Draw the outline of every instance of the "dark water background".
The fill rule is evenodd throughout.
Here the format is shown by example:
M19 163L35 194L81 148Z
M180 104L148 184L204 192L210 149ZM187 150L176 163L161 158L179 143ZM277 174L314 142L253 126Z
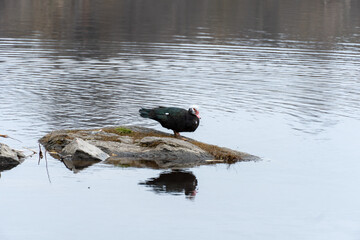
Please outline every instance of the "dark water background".
M360 196L358 192L360 148L359 138L360 126L360 2L356 0L207 0L192 1L182 0L80 0L76 1L0 0L0 132L22 141L0 139L4 143L29 153L24 147L38 149L38 139L51 130L67 128L84 128L134 124L161 129L157 123L138 117L138 108L162 105L186 107L193 104L199 105L202 118L198 131L184 135L203 141L261 156L264 161L200 167L177 172L117 167L99 164L73 174L58 160L49 157L49 170L52 183L48 182L44 160L39 166L35 155L14 169L0 173L0 240L27 239L185 239L360 239Z

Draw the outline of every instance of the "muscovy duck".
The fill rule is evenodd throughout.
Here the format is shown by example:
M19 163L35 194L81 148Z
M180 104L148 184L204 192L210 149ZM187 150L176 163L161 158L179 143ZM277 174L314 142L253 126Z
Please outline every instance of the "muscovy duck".
M188 110L180 108L174 107L160 107L162 106L156 108L150 109L141 108L139 111L141 117L148 118L158 121L164 128L170 129L174 131L175 137L180 137L179 132L194 132L199 125L200 119L198 108L197 106L191 106Z

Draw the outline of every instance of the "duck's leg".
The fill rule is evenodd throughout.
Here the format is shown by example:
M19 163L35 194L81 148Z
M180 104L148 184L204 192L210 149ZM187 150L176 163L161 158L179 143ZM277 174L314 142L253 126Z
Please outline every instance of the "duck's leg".
M173 129L174 135L176 138L180 138L181 137L179 132L177 132L174 130Z
M174 133L175 138L182 139L180 140L188 141L186 138L181 136L180 133L173 130L174 132Z

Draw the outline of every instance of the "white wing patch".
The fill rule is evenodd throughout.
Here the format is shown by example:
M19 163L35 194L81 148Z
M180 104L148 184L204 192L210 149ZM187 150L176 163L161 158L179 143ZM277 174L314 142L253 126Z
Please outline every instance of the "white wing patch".
M164 114L168 116L169 114L170 113L166 113Z

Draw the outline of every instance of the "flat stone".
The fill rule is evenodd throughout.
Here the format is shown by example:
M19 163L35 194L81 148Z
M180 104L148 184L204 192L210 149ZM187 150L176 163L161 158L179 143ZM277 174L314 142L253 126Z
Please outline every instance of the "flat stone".
M65 146L61 153L64 156L71 156L72 160L80 160L99 161L103 161L110 157L110 156L97 147L85 141L80 138L75 138L72 142Z

